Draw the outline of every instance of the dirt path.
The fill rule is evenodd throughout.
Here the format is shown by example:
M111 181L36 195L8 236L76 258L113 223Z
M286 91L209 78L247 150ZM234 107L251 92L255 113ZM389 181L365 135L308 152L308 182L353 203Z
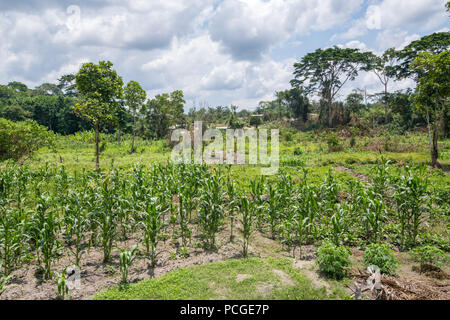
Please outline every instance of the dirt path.
M369 182L368 183L372 182L372 179L366 175L363 174L352 169L348 168L338 165L336 165L335 168L340 171L343 172L345 172L356 178L357 178L365 182Z

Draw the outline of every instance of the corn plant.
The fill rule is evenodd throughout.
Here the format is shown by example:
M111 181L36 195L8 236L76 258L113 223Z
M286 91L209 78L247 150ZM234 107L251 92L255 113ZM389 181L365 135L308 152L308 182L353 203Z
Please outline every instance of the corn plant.
M65 300L66 295L70 294L69 293L69 286L66 277L66 269L65 267L61 273L57 273L57 279L56 284L57 282L57 293L59 297L63 300Z
M411 168L407 167L406 166L404 174L400 179L396 189L395 197L397 204L397 214L400 225L400 242L403 248L406 248L415 245L417 237L422 220L423 213L425 212L426 208L424 204L427 202L425 198L427 194L428 181L420 176L421 172L423 175L423 167L417 175Z
M383 156L381 159L381 163L376 166L374 170L374 174L372 179L374 188L382 198L386 197L389 186L391 181L390 168L389 163L390 165L390 161L385 159Z
M277 226L280 218L279 209L281 206L281 197L276 188L271 184L269 184L268 189L268 197L265 206L266 215L269 223L271 238L274 239L276 238Z
M97 221L98 227L100 231L99 236L100 236L103 250L103 262L106 263L110 262L111 258L111 252L115 242L117 235L117 220L116 194L112 192L107 179L106 178L103 182L101 190L101 200L97 209Z
M338 197L339 185L336 180L331 168L328 172L327 177L320 187L320 192L322 203L322 209L323 213L329 216L334 212L334 206L338 201Z
M1 275L0 276L0 297L6 291L5 286L9 283L11 276ZM0 262L0 270L2 269L2 265Z
M308 234L308 230L310 226L310 222L309 218L306 213L306 212L298 208L294 207L294 213L292 217L292 224L294 231L296 241L293 242L293 255L295 258L295 251L298 244L300 259L302 256L302 247Z
M80 262L82 255L86 252L83 248L83 242L85 235L89 228L88 216L85 210L83 210L82 201L79 199L80 195L74 192L70 192L68 202L69 205L66 211L67 223L66 228L70 228L71 242L73 247L69 246L70 251L74 255L75 259L75 265L80 267Z
M165 225L163 221L163 213L161 209L161 206L157 204L156 199L151 198L146 202L146 207L142 214L140 225L143 232L143 241L145 245L145 251L146 255L150 258L152 267L156 267L157 251L157 245L160 239L160 234Z
M189 215L184 204L184 200L185 198L184 194L180 193L179 194L179 208L178 213L179 223L181 234L182 243L182 247L185 248L187 244L186 238L190 233L189 226L188 228Z
M53 261L60 253L61 244L58 238L58 218L55 214L50 202L50 197L45 194L39 194L35 215L32 219L32 225L36 235L37 235L38 263L42 264L42 268L44 272L44 279L52 279L51 267Z
M248 197L244 195L240 197L239 205L240 213L241 213L240 218L240 222L242 226L243 246L243 256L246 257L248 256L248 250L249 240L254 228L253 224L254 222L256 211L256 207L255 203L249 201Z
M0 210L0 260L3 261L3 274L7 276L17 267L19 266L21 257L23 252L23 246L22 242L23 238L22 231L22 223L20 214L17 209L7 210L2 207ZM1 268L0 272L2 272Z
M139 253L139 248L135 246L132 250L128 250L124 249L120 251L120 270L122 278L122 283L125 284L129 281L128 280L129 269L136 258L138 257Z
M331 225L332 240L335 245L339 245L341 242L341 236L347 229L347 224L346 219L347 209L344 205L339 204L335 206L335 208L334 213L330 219Z
M257 223L256 224L258 229L260 230L263 228L264 220L265 220L263 208L264 200L263 196L264 188L264 176L260 177L262 178L256 178L250 181L250 190L253 204L254 202L255 204L255 211L256 219Z
M228 172L226 188L226 193L228 197L227 206L228 204L228 215L230 223L230 242L233 242L234 238L234 230L236 219L236 213L238 205L238 198L235 185L231 178L231 176Z
M383 223L386 217L386 210L383 201L374 196L371 198L367 199L368 205L366 209L363 213L363 218L362 220L366 235L370 242L377 242L381 238L383 231Z
M206 246L209 248L214 248L215 246L216 235L223 222L224 216L224 211L223 200L225 193L222 183L222 177L217 174L203 180L203 192L200 199L200 206L199 225L202 231Z

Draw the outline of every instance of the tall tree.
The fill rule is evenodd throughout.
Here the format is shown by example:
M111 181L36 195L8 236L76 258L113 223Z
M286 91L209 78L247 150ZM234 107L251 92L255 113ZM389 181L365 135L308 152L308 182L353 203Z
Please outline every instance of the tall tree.
M427 122L430 142L431 164L434 167L440 167L438 160L438 124L442 117L449 107L450 85L450 51L448 50L437 54L433 54L426 52L420 53L411 65L411 69L419 75L414 101L421 111L425 113Z
M437 54L447 50L450 48L450 32L438 32L425 36L418 40L412 42L403 49L396 53L400 63L392 70L392 75L398 79L411 78L415 80L419 77L421 71L416 68L411 68L411 65L418 55L423 52L428 52L433 54Z
M142 88L138 82L132 80L125 86L124 91L125 104L128 106L133 118L132 142L130 153L134 153L135 151L134 142L135 144L136 128L136 121L138 112L140 112L141 108L144 103L146 99L146 92Z
M309 53L302 58L301 61L294 64L294 79L290 81L292 86L297 86L302 85L308 94L315 92L320 94L328 103L328 126L333 127L333 104L336 97L342 88L347 82L355 79L362 65L366 64L370 56L370 53L361 53L358 49L342 48L336 47L325 49L319 49L312 53Z
M63 92L66 96L75 97L78 95L75 80L76 75L74 74L68 74L61 76L58 80L58 85L57 85Z
M384 88L383 96L382 100L385 108L385 123L389 122L388 121L389 99L388 89L388 85L393 76L396 64L398 59L397 54L394 48L391 48L387 50L380 56L373 54L370 57L369 62L366 67L365 66L366 71L373 71L380 81Z
M89 120L93 124L95 131L96 157L96 168L99 169L99 143L100 137L99 132L102 125L115 122L117 111L120 106L118 101L123 95L123 81L116 71L112 69L113 64L108 61L101 61L97 64L91 63L84 63L76 76L75 80L80 97L80 101L73 108L75 113Z

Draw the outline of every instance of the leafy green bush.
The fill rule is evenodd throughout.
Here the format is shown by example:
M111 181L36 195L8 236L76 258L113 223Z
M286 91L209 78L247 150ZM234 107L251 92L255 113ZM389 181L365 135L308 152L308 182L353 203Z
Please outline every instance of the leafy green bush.
M327 243L318 248L317 253L317 262L319 266L320 271L326 275L331 278L337 279L341 279L347 275L349 265L351 264L349 257L350 256L350 252L346 247L342 246L337 246L332 243Z
M343 149L338 137L336 135L332 134L330 134L326 139L327 144L330 152L335 152L342 151L342 149Z
M6 119L0 118L0 161L11 159L17 161L22 159L26 156L31 154L39 148L45 146L54 146L54 134L45 127L39 125L35 122L31 120L20 122L14 122Z
M388 274L392 274L398 266L398 262L394 255L394 251L387 246L387 244L381 243L375 243L373 244L369 244L364 252L364 262L366 266L375 265L379 267L381 272Z
M434 246L428 245L424 245L426 246L422 246L415 249L411 252L414 260L418 262L422 265L427 264L440 266L444 261L448 260L448 256L445 253L445 252L438 248Z

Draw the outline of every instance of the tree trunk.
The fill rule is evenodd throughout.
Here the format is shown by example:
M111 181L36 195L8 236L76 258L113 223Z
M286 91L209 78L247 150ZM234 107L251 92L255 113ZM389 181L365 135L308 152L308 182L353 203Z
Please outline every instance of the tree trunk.
M329 97L328 102L328 126L331 128L333 125L333 102L331 97Z
M99 170L99 139L100 141L99 134L99 127L98 123L96 123L95 128L95 134L96 152L96 169Z
M441 167L439 163L438 162L438 128L437 124L433 124L432 141L431 160L432 164L431 162L432 167L439 168Z
M438 160L438 124L437 126L438 121L439 120L435 119L435 123L433 124L430 123L430 117L429 112L427 109L426 117L428 130L430 147L431 162L431 166L435 168L439 168L441 167L437 160Z
M385 124L389 123L388 122L388 105L387 88L387 83L385 83L384 99L385 101L384 100L385 108Z
M130 154L131 152L131 154L135 152L134 146L135 140L136 125L136 121L134 117L133 119L133 123L132 138L132 142Z

